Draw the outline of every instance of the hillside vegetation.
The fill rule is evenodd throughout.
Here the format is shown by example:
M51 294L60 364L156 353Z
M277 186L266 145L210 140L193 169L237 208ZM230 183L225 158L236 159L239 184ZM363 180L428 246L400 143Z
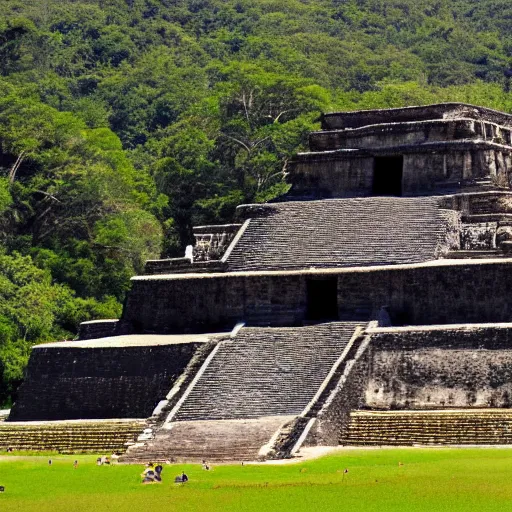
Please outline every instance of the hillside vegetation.
M59 0L0 0L0 234L3 248L0 257L0 403L9 401L21 378L31 344L73 336L80 320L118 315L131 275L141 270L145 258L179 255L190 241L192 224L228 221L238 203L270 200L286 191L286 162L294 152L305 147L307 133L317 127L318 114L327 110L385 107L446 101L464 101L512 111L512 3L503 0Z

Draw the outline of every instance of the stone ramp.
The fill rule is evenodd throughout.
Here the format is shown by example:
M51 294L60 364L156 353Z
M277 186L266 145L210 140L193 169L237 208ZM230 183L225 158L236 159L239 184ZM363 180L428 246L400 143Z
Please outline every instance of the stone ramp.
M240 239L232 249L227 259L228 269L234 271L295 269L314 267L347 267L392 264L418 263L439 258L453 243L450 233L456 228L458 214L439 208L438 198L432 197L402 198L398 197L373 197L277 203L259 206L259 210L250 220ZM247 216L252 217L249 210Z
M132 449L121 461L126 462L138 462L154 460L169 460L179 462L200 462L204 459L214 462L240 461L253 461L258 459L259 450L272 439L274 435L282 425L294 418L286 416L277 416L252 419L208 421L186 421L169 423L157 432L155 438L144 446Z
M340 442L344 445L371 446L452 445L499 445L512 444L512 409L463 409L461 410L402 411L356 411L351 414L351 421Z
M4 451L8 448L18 451L50 451L64 453L100 453L125 452L129 443L134 443L138 436L144 428L146 420L131 420L87 421L61 421L39 422L0 422L0 451Z
M358 327L364 324L352 322L335 322L294 328L243 328L234 339L220 343L218 350L174 417L173 421L241 419L283 415L298 416L314 397Z

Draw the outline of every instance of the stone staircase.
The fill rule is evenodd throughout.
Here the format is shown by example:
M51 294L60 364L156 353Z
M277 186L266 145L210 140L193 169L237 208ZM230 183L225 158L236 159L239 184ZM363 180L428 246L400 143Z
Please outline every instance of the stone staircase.
M5 422L0 422L0 451L4 451L8 448L18 451L50 451L62 453L100 453L125 452L129 443L134 443L144 427L144 420L113 420L111 421L63 421L15 423Z
M434 197L372 197L274 203L260 206L260 212L247 213L251 218L247 227L227 258L228 267L230 271L343 267L391 264L418 263L435 259L443 252L449 248L450 214L439 207L439 201Z
M155 432L154 438L133 446L123 458L123 462L170 459L195 461L205 459L213 461L240 460L254 460L260 456L260 449L266 445L270 449L285 426L301 415L324 388L333 367L339 360L357 328L364 324L353 322L335 322L292 328L242 328L234 338L219 343L210 360L202 369L164 425Z
M336 322L295 328L243 328L232 341L222 342L217 353L175 416L174 421L212 420L252 418L281 415L299 415L313 397L352 336L359 323L349 322Z
M351 421L340 443L344 445L369 446L381 446L388 445L399 446L422 445L499 445L512 444L512 409L469 409L465 410L398 411L356 411L351 413Z
M129 463L152 460L157 461L169 460L173 462L200 462L204 460L216 462L240 461L252 461L258 459L260 450L284 424L290 421L294 417L284 416L276 416L253 419L222 420L214 421L186 421L170 423L158 431L155 441L128 453L121 461Z

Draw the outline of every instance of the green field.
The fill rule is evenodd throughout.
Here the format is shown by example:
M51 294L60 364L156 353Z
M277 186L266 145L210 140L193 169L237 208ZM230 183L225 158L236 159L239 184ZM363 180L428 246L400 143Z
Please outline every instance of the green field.
M0 497L0 511L69 512L102 510L135 512L140 511L274 511L298 510L383 512L390 511L506 511L512 509L512 451L506 449L385 449L381 450L346 450L318 460L282 465L215 466L209 473L197 465L165 466L163 484L141 485L139 476L142 466L96 466L92 456L53 456L53 465L49 468L46 457L0 457L0 484L7 489ZM184 468L191 480L184 486L174 484L173 479ZM79 459L79 468L73 469L74 458Z

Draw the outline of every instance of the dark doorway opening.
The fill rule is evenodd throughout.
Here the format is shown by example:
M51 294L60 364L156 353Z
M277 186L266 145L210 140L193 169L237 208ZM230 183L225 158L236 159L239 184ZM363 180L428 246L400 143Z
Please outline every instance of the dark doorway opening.
M307 306L306 319L310 321L329 321L338 320L337 282L337 277L332 278L318 279L311 279L307 281Z
M393 156L391 157L375 157L374 162L373 195L402 196L403 159L403 156Z

